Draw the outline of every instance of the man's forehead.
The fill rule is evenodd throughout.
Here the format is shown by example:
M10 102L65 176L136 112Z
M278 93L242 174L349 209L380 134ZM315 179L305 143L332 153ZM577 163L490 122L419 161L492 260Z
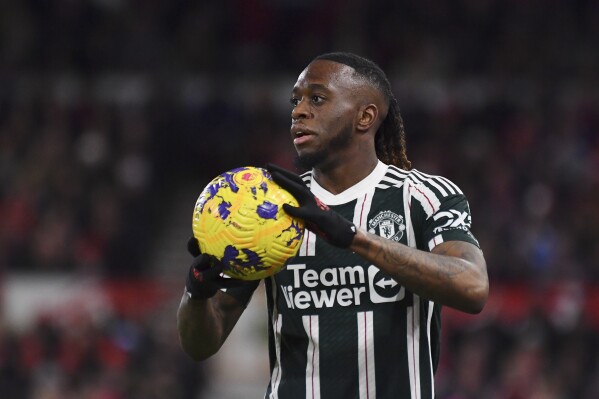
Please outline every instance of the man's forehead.
M355 86L358 82L356 78L354 69L349 66L329 60L315 60L308 65L300 74L294 87L295 88L307 86L322 86L327 88L342 87L350 88Z

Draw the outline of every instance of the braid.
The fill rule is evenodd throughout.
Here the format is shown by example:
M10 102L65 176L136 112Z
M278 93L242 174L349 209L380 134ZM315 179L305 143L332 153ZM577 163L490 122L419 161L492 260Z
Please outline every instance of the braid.
M384 163L397 166L405 170L411 170L411 162L407 158L405 129L403 119L400 113L399 105L395 97L392 95L389 102L389 108L387 116L379 128L375 136L375 146L378 158Z
M399 106L397 101L393 94L390 83L382 69L372 61L354 54L345 52L337 52L320 55L313 60L327 60L340 63L351 67L355 70L356 74L363 78L370 84L380 90L389 105L389 109L387 115L375 135L375 146L377 157L384 163L397 166L405 170L411 169L411 163L407 157L404 123L400 113Z

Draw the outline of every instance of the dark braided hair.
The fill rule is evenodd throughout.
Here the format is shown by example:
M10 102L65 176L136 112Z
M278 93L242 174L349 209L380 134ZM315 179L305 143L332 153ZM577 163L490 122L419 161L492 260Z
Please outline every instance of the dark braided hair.
M375 63L367 59L352 53L344 52L334 52L318 56L313 60L327 60L343 64L352 67L358 75L378 89L383 95L389 106L389 109L386 117L379 128L375 136L375 146L377 157L384 163L397 166L405 170L411 170L411 162L408 160L406 150L406 138L403 119L401 117L399 105L392 91L390 83L383 70Z

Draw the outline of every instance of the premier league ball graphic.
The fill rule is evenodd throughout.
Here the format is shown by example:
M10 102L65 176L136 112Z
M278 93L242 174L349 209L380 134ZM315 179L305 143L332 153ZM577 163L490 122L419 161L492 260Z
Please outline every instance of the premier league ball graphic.
M287 203L293 206L299 206L293 196L273 181L268 170L249 166L230 170L214 178L201 193L194 207L192 222L192 229L202 252L214 256L224 264L224 273L230 277L246 280L262 279L277 273L284 267L288 259L296 255L303 238L304 226L302 221L288 215L283 209L282 204Z

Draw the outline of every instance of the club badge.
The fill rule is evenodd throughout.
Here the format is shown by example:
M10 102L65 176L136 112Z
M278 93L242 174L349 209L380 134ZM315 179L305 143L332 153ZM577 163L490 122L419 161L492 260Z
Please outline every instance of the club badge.
M369 232L391 240L399 242L403 236L406 228L403 217L402 216L390 211L382 211L369 221Z

